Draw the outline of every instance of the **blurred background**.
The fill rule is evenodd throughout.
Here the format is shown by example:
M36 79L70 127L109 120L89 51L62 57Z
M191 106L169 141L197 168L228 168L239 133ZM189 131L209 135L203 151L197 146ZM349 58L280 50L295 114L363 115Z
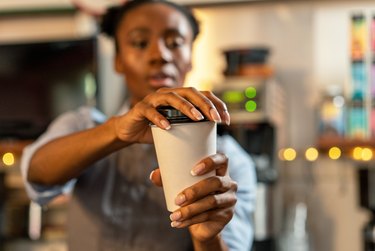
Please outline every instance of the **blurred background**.
M375 222L373 216L375 209L375 173L374 169L375 121L375 2L362 0L289 1L283 0L236 1L180 0L176 2L192 7L201 23L202 31L194 46L193 69L185 85L213 91L227 103L233 121L229 131L254 158L258 175L257 208L254 216L255 230L254 250L307 251L375 251ZM49 205L42 208L28 200L20 174L19 163L23 148L37 138L52 119L62 112L84 104L97 106L108 115L115 114L126 93L122 80L112 71L113 44L107 37L98 34L96 18L75 8L69 0L1 0L0 5L0 250L13 251L41 250L66 251L65 235L66 205L69 197L59 197ZM117 1L85 1L97 9Z

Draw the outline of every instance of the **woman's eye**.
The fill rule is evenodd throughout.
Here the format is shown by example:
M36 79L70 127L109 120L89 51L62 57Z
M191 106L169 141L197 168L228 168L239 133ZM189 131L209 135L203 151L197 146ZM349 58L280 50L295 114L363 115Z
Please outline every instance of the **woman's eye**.
M147 47L148 43L146 40L135 40L137 41L133 41L132 40L131 45L136 48L143 49Z
M170 49L178 48L179 47L183 45L185 40L181 37L168 37L170 38L166 38L165 43L166 43L166 47Z

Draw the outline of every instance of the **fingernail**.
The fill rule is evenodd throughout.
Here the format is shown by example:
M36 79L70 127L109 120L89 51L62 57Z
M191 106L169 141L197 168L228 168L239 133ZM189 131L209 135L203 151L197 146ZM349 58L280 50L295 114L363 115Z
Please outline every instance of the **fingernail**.
M170 215L170 220L173 221L178 221L181 217L182 215L180 211L177 211L173 213Z
M175 202L176 203L174 204L179 205L183 204L186 200L186 198L184 194L180 194L176 197Z
M225 124L229 126L230 124L230 115L228 111L224 111L224 116Z
M154 171L152 171L149 176L149 179L152 180L152 177L154 173Z
M191 171L191 175L196 176L200 174L204 169L205 168L205 164L204 163L200 163L194 167L193 168Z
M212 108L210 111L210 114L212 118L215 122L220 123L221 121L221 120L220 116L216 110L217 109Z
M174 222L171 222L171 227L177 227L181 225L181 222L176 221L172 221Z
M223 154L219 153L211 156L209 157L214 161L212 162L220 163L224 163L226 160L226 156Z
M204 118L204 117L197 109L193 107L191 110L191 112L194 116L195 118L199 120L203 120Z
M169 123L170 122L168 122L165 120L161 120L160 123L165 130L169 130L171 127Z

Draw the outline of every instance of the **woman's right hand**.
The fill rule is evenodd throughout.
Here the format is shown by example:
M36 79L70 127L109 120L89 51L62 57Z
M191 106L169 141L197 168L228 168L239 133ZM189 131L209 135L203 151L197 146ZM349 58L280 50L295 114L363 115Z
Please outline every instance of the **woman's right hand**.
M71 3L78 9L89 15L96 17L100 17L104 15L106 13L106 9L110 7L109 4L113 4L114 1L102 1L82 0L71 0ZM119 0L115 1L117 5L122 5L129 1L127 0Z
M225 103L218 98L210 91L199 91L194 88L191 87L187 88L162 88L155 92L146 96L143 100L139 102L127 113L123 115L115 117L115 131L117 136L121 141L129 143L152 143L153 141L149 124L150 122L163 129L168 130L170 127L168 120L156 110L157 107L162 106L171 106L179 110L193 120L196 121L202 120L204 116L211 120L219 123L223 121L224 123L229 124L230 122L230 118Z

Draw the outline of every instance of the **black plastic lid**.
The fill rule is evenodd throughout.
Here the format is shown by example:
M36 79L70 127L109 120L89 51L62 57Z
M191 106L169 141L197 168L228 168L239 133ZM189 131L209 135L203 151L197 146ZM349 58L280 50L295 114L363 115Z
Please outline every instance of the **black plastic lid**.
M191 119L180 111L175 108L171 106L162 106L157 108L157 111L167 118L167 120L171 123L198 122L207 121L209 120L205 117L203 120L197 121L195 121Z

